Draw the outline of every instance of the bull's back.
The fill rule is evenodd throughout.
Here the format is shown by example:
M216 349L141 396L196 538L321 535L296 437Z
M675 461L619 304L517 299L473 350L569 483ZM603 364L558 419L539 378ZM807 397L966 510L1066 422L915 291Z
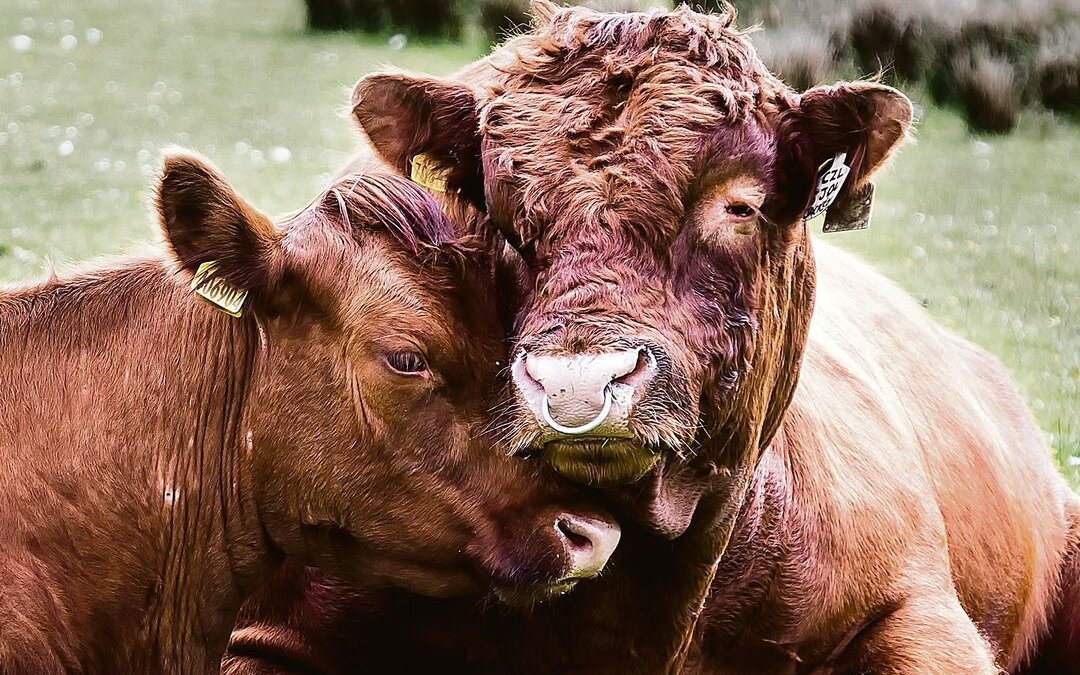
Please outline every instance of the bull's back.
M1065 552L1069 503L1075 499L1054 466L1048 449L1015 386L998 360L935 323L911 297L853 256L818 243L818 296L803 374L793 411L818 418L802 449L813 469L840 471L852 494L881 498L876 505L831 502L826 508L855 510L838 517L857 519L878 508L885 522L898 522L883 512L898 509L907 515L906 525L920 531L924 540L913 550L926 551L929 565L935 536L943 535L946 559L960 602L1009 667L1019 664L1042 634L1058 592L1057 580ZM847 436L830 431L828 419L846 411L822 409L820 398L839 384L855 391L878 443L862 438L844 449ZM886 455L866 461L866 451ZM904 561L891 560L887 563L903 567ZM858 408L845 413L858 416Z

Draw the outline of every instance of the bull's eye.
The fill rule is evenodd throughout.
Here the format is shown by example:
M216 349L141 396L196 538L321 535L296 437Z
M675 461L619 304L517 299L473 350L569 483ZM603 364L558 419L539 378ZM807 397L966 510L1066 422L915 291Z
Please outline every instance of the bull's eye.
M409 351L395 351L387 354L385 358L387 364L391 370L400 375L415 376L422 375L427 372L428 368L426 360L423 355L417 352Z
M734 202L727 205L726 210L728 214L738 219L748 219L754 216L756 212L756 209L748 204L738 202Z

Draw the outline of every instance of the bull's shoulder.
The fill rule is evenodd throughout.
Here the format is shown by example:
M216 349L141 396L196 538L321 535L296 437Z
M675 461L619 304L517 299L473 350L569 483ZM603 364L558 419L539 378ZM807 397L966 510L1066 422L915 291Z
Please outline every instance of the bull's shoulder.
M1014 382L998 359L937 323L909 294L856 257L831 247L819 245L818 299L810 331L807 354L795 407L804 417L836 425L857 417L861 426L874 429L881 445L909 448L930 474L938 478L939 468L954 463L991 472L994 480L1011 481L1016 476L1059 482L1048 456L1047 445Z
M792 559L804 561L784 568L798 582L817 587L823 609L861 592L870 597L891 585L908 583L916 569L921 582L934 575L956 585L962 604L977 622L995 625L1035 622L1040 597L1046 593L1063 540L1068 490L1053 464L1046 444L1009 375L997 359L938 324L912 297L852 255L819 245L818 297L798 388L772 451L780 454L789 492Z

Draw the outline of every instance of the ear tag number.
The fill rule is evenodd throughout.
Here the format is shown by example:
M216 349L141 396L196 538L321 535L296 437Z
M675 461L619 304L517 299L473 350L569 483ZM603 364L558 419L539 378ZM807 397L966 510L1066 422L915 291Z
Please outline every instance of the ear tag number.
M449 192L449 183L450 169L442 165L432 156L425 153L414 155L411 162L411 180L421 186L435 192L444 193Z
M208 261L200 265L191 284L191 288L196 294L227 314L237 318L241 317L244 303L248 295L248 291L235 287L217 275L219 270L219 265L217 261Z
M838 153L830 163L823 164L819 171L816 189L813 202L804 216L804 220L809 220L825 212L834 203L843 187L850 172L850 168L845 163L847 153Z

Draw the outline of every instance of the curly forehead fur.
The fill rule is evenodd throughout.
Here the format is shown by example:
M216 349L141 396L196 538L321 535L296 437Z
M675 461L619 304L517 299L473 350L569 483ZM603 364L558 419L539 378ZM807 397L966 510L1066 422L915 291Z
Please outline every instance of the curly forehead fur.
M753 93L775 83L747 38L747 32L736 29L734 8L723 14L706 14L695 12L684 5L673 11L659 9L635 13L603 13L584 8L562 8L528 34L517 38L506 46L515 48L520 59L518 67L507 69L511 73L556 81L564 79L561 73L577 68L576 57L599 56L611 76L642 71L659 63L676 65L680 63L714 70L718 81L727 80L734 88Z
M401 245L412 254L421 256L442 250L468 250L468 242L459 239L453 225L435 200L415 183L402 177L387 173L354 173L340 177L313 203L310 213L321 218L339 219L353 229L358 230L375 227L386 231Z
M559 210L589 220L606 210L646 209L663 222L681 216L685 191L697 174L710 131L721 127L760 126L793 92L767 70L745 33L734 28L734 10L720 16L696 13L684 6L676 10L623 14L604 14L581 8L561 9L528 34L513 39L493 56L493 65L500 74L482 108L482 130L497 151L486 159L485 173L498 181L512 182L524 202L516 206L530 230L555 220L553 186L557 185Z

